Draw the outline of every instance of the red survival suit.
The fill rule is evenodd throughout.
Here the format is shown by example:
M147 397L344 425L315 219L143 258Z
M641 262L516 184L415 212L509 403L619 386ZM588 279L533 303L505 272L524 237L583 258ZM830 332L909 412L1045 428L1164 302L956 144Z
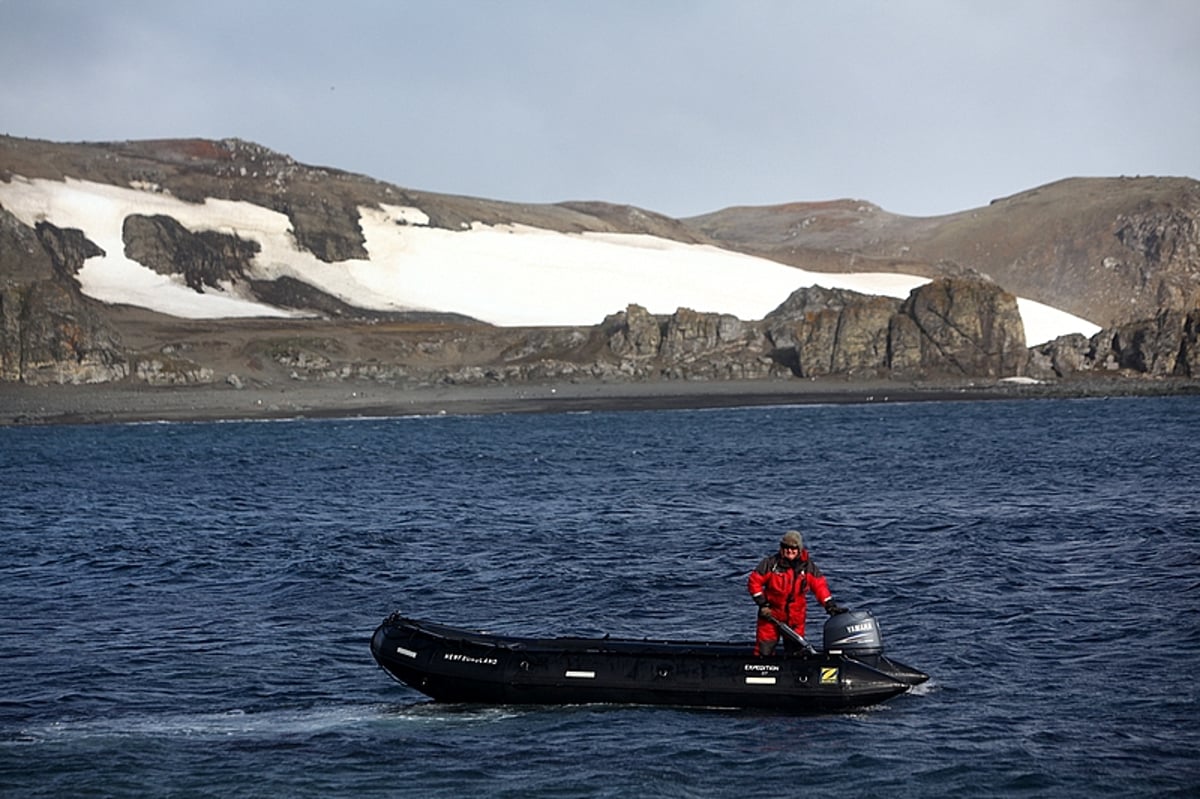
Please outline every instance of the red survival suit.
M806 590L810 590L823 606L831 600L831 592L819 568L810 558L807 550L803 549L793 561L786 560L778 553L765 557L750 574L748 580L749 593L758 605L769 607L774 617L803 635L806 621ZM770 653L781 634L773 621L759 616L757 621L755 655L760 654L760 649Z

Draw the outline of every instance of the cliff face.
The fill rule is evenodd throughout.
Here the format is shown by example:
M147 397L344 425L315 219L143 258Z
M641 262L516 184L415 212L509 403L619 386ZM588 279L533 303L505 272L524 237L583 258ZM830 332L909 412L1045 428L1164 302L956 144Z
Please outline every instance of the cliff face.
M73 277L85 259L99 251L77 231L63 230L42 223L33 231L17 222L11 215L0 209L0 267L5 279L0 285L0 380L36 383L86 383L119 380L127 376L126 354L114 329L105 321L103 308L82 296Z
M249 203L286 218L293 244L335 273L369 254L360 209L399 206L419 208L429 228L456 232L476 224L521 225L550 231L639 234L666 241L714 245L814 271L908 273L936 279L900 299L811 286L794 292L760 320L682 308L666 316L632 304L589 327L500 328L453 313L362 308L276 264L268 275L254 269L262 244L236 229L195 229L153 203L122 218L118 250L131 261L200 293L221 289L267 305L301 312L305 318L188 321L97 301L83 294L79 277L85 261L105 251L83 231L45 221L27 224L0 205L0 381L74 383L128 380L157 384L227 380L366 379L396 383L519 381L559 379L649 380L778 377L1060 377L1083 373L1200 377L1200 184L1191 179L1072 179L993 202L991 207L919 220L891 215L867 203L845 201L731 209L683 221L604 202L530 206L412 191L331 169L308 167L250 142L194 140L65 145L0 137L0 188L26 179L93 181L198 205L217 200ZM1104 326L1094 337L1072 336L1027 350L1016 296L1067 310Z

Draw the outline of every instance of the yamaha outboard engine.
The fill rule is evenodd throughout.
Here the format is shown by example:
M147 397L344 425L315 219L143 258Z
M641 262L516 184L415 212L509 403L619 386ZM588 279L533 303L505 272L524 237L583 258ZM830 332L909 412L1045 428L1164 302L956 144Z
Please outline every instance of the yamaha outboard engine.
M877 621L869 610L854 610L832 616L825 622L823 634L823 647L825 652L839 652L854 657L877 655L881 654L883 650L882 638Z
M929 679L929 675L884 656L881 632L873 614L866 610L856 610L832 616L825 622L823 644L825 654L840 654L883 672L892 678L911 686L919 685Z

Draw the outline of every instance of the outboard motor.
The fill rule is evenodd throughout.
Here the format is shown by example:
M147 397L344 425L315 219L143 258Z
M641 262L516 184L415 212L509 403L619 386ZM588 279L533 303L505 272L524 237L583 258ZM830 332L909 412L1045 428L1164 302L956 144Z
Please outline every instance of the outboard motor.
M880 655L883 651L882 638L878 624L873 614L867 610L853 610L829 617L824 626L823 635L823 647L825 652L840 652L853 657Z

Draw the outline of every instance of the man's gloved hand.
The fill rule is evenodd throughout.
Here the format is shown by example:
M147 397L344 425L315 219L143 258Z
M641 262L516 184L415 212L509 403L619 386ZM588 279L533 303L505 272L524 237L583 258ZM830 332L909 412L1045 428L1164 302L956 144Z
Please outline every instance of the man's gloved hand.
M764 605L759 607L758 615L764 619L770 620L774 618L773 614L771 610L768 606Z
M824 604L824 608L830 616L837 615L844 613L849 612L849 608L841 607L832 598Z

